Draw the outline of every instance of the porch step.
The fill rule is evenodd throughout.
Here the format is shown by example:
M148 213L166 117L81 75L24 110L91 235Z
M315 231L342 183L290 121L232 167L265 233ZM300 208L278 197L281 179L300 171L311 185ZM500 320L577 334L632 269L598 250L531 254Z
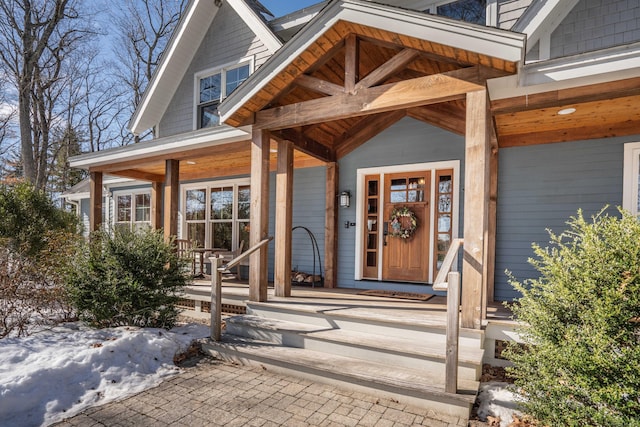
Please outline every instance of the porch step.
M412 340L381 335L319 326L251 315L230 317L226 321L226 331L231 334L298 348L302 348L349 357L417 370L434 372L440 383L444 383L445 344L427 342L417 342ZM478 380L481 374L483 351L477 347L459 347L459 377L463 379Z
M272 302L247 302L247 313L268 318L312 325L329 329L339 329L347 331L367 333L372 335L403 339L421 343L426 342L436 345L444 346L446 342L446 319L442 313L427 315L421 312L421 316L413 316L414 311L408 311L404 313L400 310L378 310L374 308L363 306L336 305L328 306L313 304L293 304ZM482 349L484 344L484 330L460 328L459 344L461 347Z
M203 350L215 357L238 363L260 365L264 368L280 372L379 396L383 398L392 398L402 403L420 406L451 418L451 424L465 426L479 385L476 381L459 380L459 394L446 393L440 379L426 372L397 367L392 368L387 364L320 352L307 349L288 347L272 343L224 334L222 342L208 342L203 345Z

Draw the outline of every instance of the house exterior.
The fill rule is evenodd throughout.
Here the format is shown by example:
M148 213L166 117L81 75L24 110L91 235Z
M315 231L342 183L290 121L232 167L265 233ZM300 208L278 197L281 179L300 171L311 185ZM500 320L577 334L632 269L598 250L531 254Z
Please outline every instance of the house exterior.
M547 242L546 228L562 230L566 220L580 208L589 216L607 205L620 205L638 214L638 178L640 174L640 1L625 0L494 0L478 1L390 0L386 1L332 0L268 21L254 2L242 0L191 0L129 127L135 135L153 127L155 139L130 146L74 157L70 165L90 170L91 180L70 193L93 231L105 221L116 226L164 228L165 235L191 239L204 247L232 249L253 246L267 236L275 236L274 243L251 257L250 278L251 300L266 300L266 281L274 280L277 295L290 294L291 269L311 272L316 261L308 235L291 229L303 225L315 236L320 251L324 286L429 292L453 238L464 238L464 250L456 266L462 271L463 326L479 329L488 303L517 298L504 270L524 279L536 274L528 264L532 242ZM349 206L340 207L340 196L349 193Z

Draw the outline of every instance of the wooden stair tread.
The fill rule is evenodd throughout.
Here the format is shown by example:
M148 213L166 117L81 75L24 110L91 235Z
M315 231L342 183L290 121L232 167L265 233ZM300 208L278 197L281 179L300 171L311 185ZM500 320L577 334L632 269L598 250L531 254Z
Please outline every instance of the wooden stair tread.
M302 370L326 377L354 383L372 388L389 388L401 391L427 399L432 398L442 399L460 404L473 404L478 388L479 382L468 380L459 380L459 394L446 393L441 380L426 372L397 367L390 369L389 365L364 360L318 352L310 350L283 346L262 341L238 337L225 334L222 342L208 342L203 345L203 349L215 352L239 354L251 360L267 364L274 364L293 370Z
M338 318L372 322L379 324L388 324L392 326L408 327L414 329L426 328L446 330L446 315L438 313L426 316L419 310L408 310L403 312L386 310L363 306L336 305L298 304L294 306L288 303L268 302L247 302L247 306L253 306L268 310L270 309L285 312L298 312L307 314L312 313L332 318ZM478 329L460 328L461 335L484 337L484 331ZM414 316L415 312L421 312L422 316Z
M302 323L275 319L252 315L242 315L227 319L228 323L266 330L273 331L296 333L315 339L330 342L344 344L351 346L366 347L390 353L402 354L420 357L426 357L444 359L446 350L444 344L438 343L431 345L427 342L417 343L413 340L351 331L341 329L321 327ZM478 348L459 346L459 362L481 365L484 351Z

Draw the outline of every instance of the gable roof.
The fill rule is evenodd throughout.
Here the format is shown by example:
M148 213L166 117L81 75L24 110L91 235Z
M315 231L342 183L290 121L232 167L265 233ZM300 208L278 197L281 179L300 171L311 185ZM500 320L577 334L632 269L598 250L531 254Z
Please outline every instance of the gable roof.
M190 0L190 1L164 52L160 63L146 89L142 99L136 109L129 123L129 128L135 135L156 125L160 120L169 104L204 37L211 25L222 3L218 0ZM255 10L242 0L225 0L264 44L271 53L274 53L283 45Z
M303 70L298 68L294 70L288 69L292 62L341 22L345 22L373 28L395 34L399 39L404 37L424 40L439 46L445 46L453 52L457 50L473 53L488 63L497 62L516 64L522 63L524 55L524 35L494 28L471 24L442 17L362 0L335 0L330 3L241 86L232 93L219 107L220 119L233 126L249 124L246 119L254 113L247 108L247 103L259 94L276 77L281 76L280 86L290 84ZM317 46L321 50L330 46Z

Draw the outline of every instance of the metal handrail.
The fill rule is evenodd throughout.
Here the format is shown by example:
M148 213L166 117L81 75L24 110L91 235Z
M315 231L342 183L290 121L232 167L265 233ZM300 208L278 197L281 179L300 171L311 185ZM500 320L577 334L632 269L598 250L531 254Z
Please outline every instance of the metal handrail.
M463 239L454 239L451 244L435 280L433 284L433 290L447 291L447 313L446 336L445 363L445 391L451 393L457 393L458 361L459 331L460 284L460 273L451 271L452 266L459 250L463 245Z
M211 301L210 305L211 323L210 338L215 341L220 341L221 337L222 295L221 287L222 283L222 274L223 272L236 266L246 258L267 244L274 238L270 237L261 241L238 256L222 267L222 257L210 257L212 268L211 281Z

